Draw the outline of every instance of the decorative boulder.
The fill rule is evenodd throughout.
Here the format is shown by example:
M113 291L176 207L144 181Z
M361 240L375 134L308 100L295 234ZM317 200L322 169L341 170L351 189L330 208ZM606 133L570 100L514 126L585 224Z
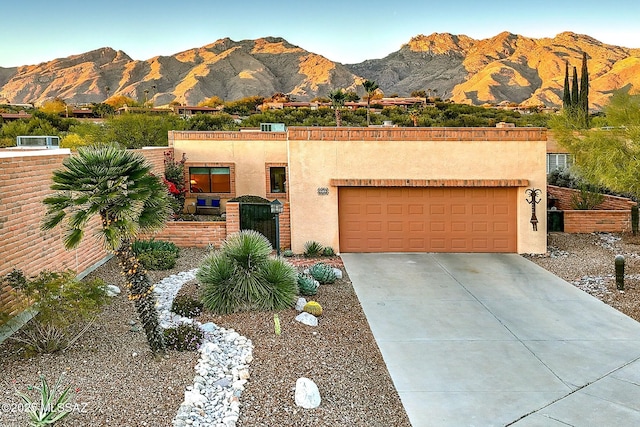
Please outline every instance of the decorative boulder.
M296 405L306 409L311 409L316 408L321 404L321 399L318 387L312 380L303 377L296 380L295 397L295 401Z
M318 324L318 320L316 317L311 314L306 312L302 312L297 317L296 315L295 320L309 326L317 326Z
M121 292L120 288L118 286L114 285L107 285L105 291L107 296L112 297L114 297L120 294Z
M307 300L305 298L301 297L299 297L296 303L295 308L298 312L301 312L306 304L307 304Z

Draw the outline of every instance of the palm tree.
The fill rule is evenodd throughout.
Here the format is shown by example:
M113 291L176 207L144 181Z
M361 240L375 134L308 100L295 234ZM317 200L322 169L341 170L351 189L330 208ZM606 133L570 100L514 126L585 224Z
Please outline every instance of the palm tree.
M346 93L341 89L337 89L329 94L328 96L332 103L332 107L335 109L336 126L339 127L341 126L341 109L344 105L346 100Z
M99 234L107 249L114 252L126 277L129 297L134 303L151 349L156 354L164 352L165 346L156 308L156 300L151 282L132 250L131 243L138 231L149 231L161 228L170 214L167 189L159 178L149 173L152 167L142 155L110 145L78 148L78 154L63 160L63 168L53 172L53 183L51 187L57 193L44 199L47 210L42 226L43 230L50 230L64 221L66 228L64 244L67 249L76 248L82 240L86 226L94 216L99 215L102 225Z
M363 86L367 94L367 126L371 125L370 124L370 104L371 98L375 92L379 87L377 83L375 83L375 81L366 80L363 82Z

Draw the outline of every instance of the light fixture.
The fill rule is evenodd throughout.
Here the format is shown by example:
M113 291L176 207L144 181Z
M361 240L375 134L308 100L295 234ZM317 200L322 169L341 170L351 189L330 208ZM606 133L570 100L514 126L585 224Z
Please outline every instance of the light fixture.
M280 232L279 219L279 215L283 212L284 208L283 204L277 199L275 199L270 203L271 213L275 215L275 243L277 256L280 256Z
M282 213L284 208L282 203L277 199L274 199L270 204L271 209L271 213L276 214L278 215Z

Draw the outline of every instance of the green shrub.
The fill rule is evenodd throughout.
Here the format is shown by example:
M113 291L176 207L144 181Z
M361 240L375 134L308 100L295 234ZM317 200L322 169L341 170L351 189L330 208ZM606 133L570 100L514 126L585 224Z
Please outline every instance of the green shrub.
M314 279L311 275L303 273L299 273L297 277L297 283L300 294L306 296L311 296L316 294L319 286L319 282Z
M173 252L169 251L161 250L152 250L154 251L143 252L137 255L138 259L143 266L148 270L167 270L175 267L177 259Z
M167 270L174 267L179 256L180 252L179 248L172 242L150 239L152 240L137 240L132 243L132 250L142 265L148 270Z
M322 252L324 256L329 256L327 257L335 256L335 252L333 248L329 246L325 247L324 246L323 252Z
M203 306L202 302L188 295L178 295L174 300L172 304L171 310L172 312L181 316L190 318L199 316L202 312Z
M337 277L332 267L321 262L313 265L309 270L309 274L316 280L321 284L327 284L334 283Z
M270 258L272 248L265 236L253 230L244 230L229 237L223 244L220 250L212 253L204 260L197 273L197 277L201 284L201 299L206 308L217 314L227 314L235 311L252 309L275 310L286 308L292 305L297 291L295 269L283 260Z
M194 351L198 349L204 338L204 333L199 326L183 323L175 327L165 329L164 334L165 344L168 349L174 349L180 351Z
M287 257L292 257L294 256L294 252L290 249L289 249L282 251L282 256Z
M321 255L323 251L324 247L319 243L315 241L307 241L304 246L304 256L307 257L317 257Z
M3 278L3 284L7 284L20 291L32 304L31 306L37 313L18 334L11 338L22 343L29 353L50 353L68 348L92 325L93 319L108 299L104 281L97 279L82 282L76 279L76 274L71 270L60 272L43 271L33 279L27 279L21 271L15 270Z
M137 240L132 243L132 249L135 254L139 255L144 252L162 251L166 251L170 252L174 254L176 258L179 256L180 248L173 243L166 241L150 239L151 240Z
M579 193L572 194L571 199L571 205L572 209L577 210L591 210L601 204L604 200L604 195L590 190L585 186L581 186L579 189Z

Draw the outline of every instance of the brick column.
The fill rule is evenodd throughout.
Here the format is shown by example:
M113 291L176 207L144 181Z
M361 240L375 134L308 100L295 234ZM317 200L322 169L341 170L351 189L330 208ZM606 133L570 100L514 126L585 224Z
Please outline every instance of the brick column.
M227 236L240 231L240 210L238 202L227 202L226 207L226 218Z

